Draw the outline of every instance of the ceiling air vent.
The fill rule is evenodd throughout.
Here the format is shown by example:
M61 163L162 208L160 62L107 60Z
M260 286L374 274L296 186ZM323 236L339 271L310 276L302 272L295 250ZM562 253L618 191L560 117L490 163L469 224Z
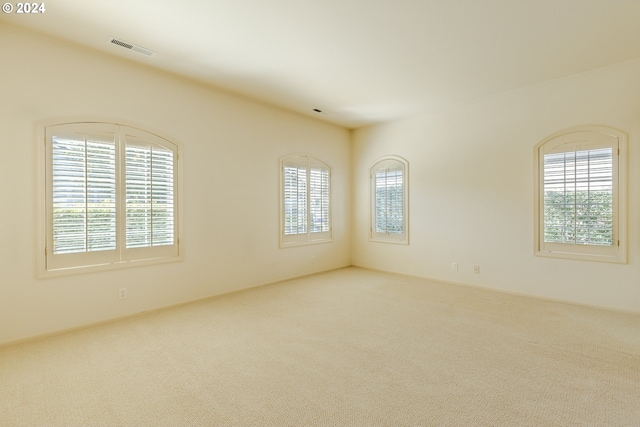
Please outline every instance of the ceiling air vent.
M152 56L155 55L155 52L151 50L123 41L113 38L112 37L111 42L111 43L136 52L141 53L148 56Z

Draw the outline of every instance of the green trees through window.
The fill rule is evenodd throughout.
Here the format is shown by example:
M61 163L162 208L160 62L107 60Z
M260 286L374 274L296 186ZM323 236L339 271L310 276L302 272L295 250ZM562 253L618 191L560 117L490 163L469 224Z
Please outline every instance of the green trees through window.
M544 242L552 242L594 245L613 245L613 160L611 148L605 148L544 155Z
M330 193L330 169L328 165L314 157L293 155L282 160L281 170L282 190L282 231L281 246L296 244L316 243L331 240Z
M384 233L399 234L403 233L404 227L404 198L403 173L402 169L383 168L376 170L374 177L375 195L374 199L375 233Z
M552 136L536 146L537 175L536 214L536 234L535 249L537 255L615 262L626 262L624 190L626 182L626 135L611 128L591 126L571 129Z
M375 163L370 170L371 188L371 239L375 241L384 241L398 243L408 243L408 179L408 164L404 159L394 156L388 156Z
M178 256L177 227L177 163L178 147L169 141L142 130L110 123L69 123L45 127L45 223L46 271L110 264Z

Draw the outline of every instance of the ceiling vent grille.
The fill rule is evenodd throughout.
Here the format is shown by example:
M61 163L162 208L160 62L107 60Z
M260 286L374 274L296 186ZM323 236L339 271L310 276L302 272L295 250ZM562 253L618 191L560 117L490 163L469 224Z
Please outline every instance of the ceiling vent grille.
M154 56L155 52L151 50L123 41L113 38L112 37L111 42L111 43L127 49L132 50L136 52L141 53L148 56Z

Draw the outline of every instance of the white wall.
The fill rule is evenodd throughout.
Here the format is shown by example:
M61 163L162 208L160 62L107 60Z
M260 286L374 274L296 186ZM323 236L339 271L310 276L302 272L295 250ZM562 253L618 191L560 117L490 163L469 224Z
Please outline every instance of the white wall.
M640 59L525 88L432 113L424 113L404 120L360 129L354 132L352 157L353 167L354 218L353 261L355 265L579 303L640 312ZM588 124L604 125L622 130L629 135L628 214L629 263L624 265L534 257L533 251L533 149L536 144L550 134L569 127ZM389 154L404 156L410 163L410 245L405 246L368 241L369 211L368 170L377 158ZM451 270L452 261L459 262L460 271ZM473 265L481 265L481 274L473 274Z
M0 24L0 192L3 196L0 215L0 344L279 280L353 264L361 266L580 303L640 312L640 61L634 61L518 90L440 111L354 131L351 138L347 130L253 102L148 68ZM35 279L36 169L35 123L44 119L85 115L128 120L183 144L184 188L184 262L41 280ZM621 265L533 257L533 146L550 133L580 124L598 124L617 128L629 134L629 264ZM310 152L333 166L334 243L278 249L278 158L292 152ZM369 167L378 157L399 154L410 161L410 246L369 242ZM118 302L117 288L128 287L129 299ZM460 264L459 272L449 270L452 260ZM481 265L481 275L473 275L473 265Z
M344 129L226 94L189 81L142 66L0 24L0 192L2 199L0 220L0 343L71 328L234 290L344 266L350 265L350 161L349 132ZM184 262L40 280L35 279L36 223L36 122L52 118L87 115L134 122L183 145L183 176ZM333 166L333 243L283 249L278 248L279 224L279 157L294 152L309 152ZM118 301L118 287L127 287L129 296L126 301Z

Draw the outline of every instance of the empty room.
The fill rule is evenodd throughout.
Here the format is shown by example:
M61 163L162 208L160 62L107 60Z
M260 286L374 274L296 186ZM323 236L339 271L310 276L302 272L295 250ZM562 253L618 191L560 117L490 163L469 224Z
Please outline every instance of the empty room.
M0 241L0 426L640 426L640 2L633 0L166 0L47 0L33 3L4 2L0 16Z

